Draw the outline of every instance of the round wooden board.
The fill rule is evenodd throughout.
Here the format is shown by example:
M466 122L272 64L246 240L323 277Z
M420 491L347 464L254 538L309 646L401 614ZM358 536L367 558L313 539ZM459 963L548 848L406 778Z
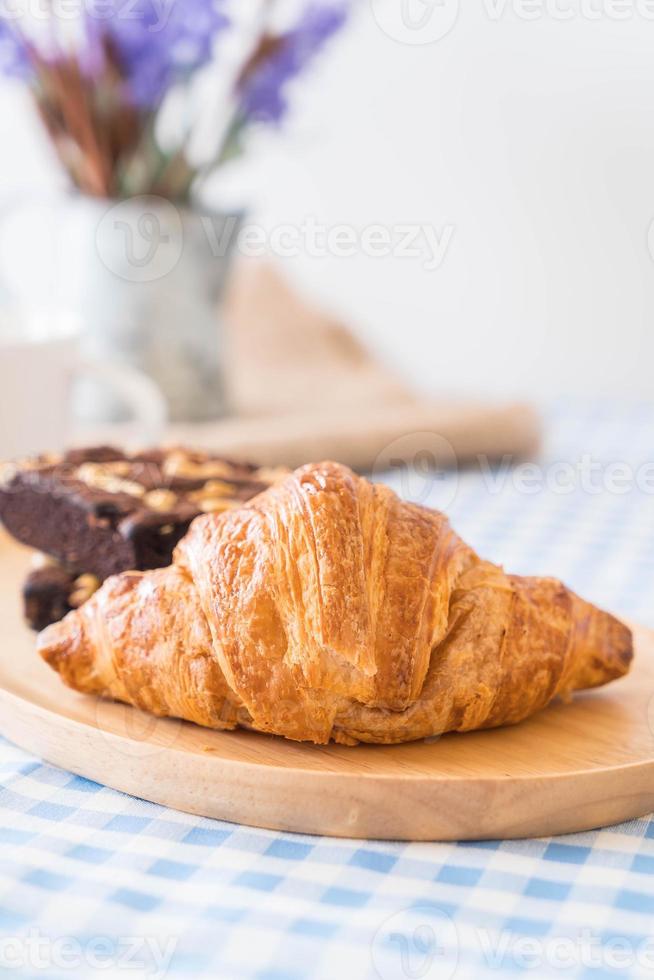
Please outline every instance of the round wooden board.
M68 690L34 653L34 636L21 623L19 589L28 565L28 554L0 534L0 731L14 743L56 765L135 796L193 813L267 828L350 837L419 840L479 839L550 835L598 827L654 811L654 631L635 627L637 657L630 675L604 689L577 696L571 705L555 704L520 726L389 747L311 746L246 732L224 734L173 720L159 720L131 708L86 697Z

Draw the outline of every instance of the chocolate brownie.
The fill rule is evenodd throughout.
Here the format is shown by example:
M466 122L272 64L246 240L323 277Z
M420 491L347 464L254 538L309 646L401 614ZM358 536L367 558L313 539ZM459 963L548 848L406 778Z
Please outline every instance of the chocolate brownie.
M108 446L71 451L60 457L46 456L4 464L0 469L0 520L16 539L56 559L66 570L104 580L107 576L129 569L146 569L165 566L171 562L173 549L198 514L230 509L258 494L278 478L282 471L263 469L205 453L179 448L151 451L130 455Z
M73 609L78 607L96 591L100 584L100 580L90 574L77 575L52 560L46 560L40 567L36 567L29 573L22 590L24 614L27 624L33 629L39 631L62 618ZM38 556L44 560L46 556Z

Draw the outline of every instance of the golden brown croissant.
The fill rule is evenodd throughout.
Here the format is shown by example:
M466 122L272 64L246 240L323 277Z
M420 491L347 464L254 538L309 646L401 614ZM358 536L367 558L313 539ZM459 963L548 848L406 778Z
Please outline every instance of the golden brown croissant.
M479 557L453 532L444 514L403 502L387 487L370 483L341 465L330 462L303 467L238 510L199 517L179 545L172 567L149 572L129 572L110 579L85 605L45 631L38 642L41 655L75 689L124 701L159 715L176 716L215 728L247 727L299 740L391 743L518 722L548 704L553 697L605 683L627 672L632 656L631 633L622 623L579 598L556 580L513 576Z

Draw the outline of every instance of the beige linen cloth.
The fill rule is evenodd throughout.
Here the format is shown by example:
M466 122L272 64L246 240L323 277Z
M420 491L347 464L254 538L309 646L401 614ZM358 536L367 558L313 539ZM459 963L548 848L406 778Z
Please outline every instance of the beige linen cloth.
M225 310L225 380L228 387L229 417L214 422L168 425L162 441L166 444L183 444L266 465L294 467L310 461L335 459L362 471L380 472L401 465L450 467L474 461L479 455L491 460L529 456L538 448L540 429L537 413L527 405L420 396L411 391L356 340L346 327L305 301L288 284L275 265L243 258L234 269ZM99 441L135 447L140 444L133 423L78 429L74 442L81 445Z
M175 440L268 465L295 465L331 457L361 470L387 469L392 457L410 458L423 449L437 465L468 462L480 455L496 460L507 454L518 458L532 454L538 446L540 426L536 413L527 405L424 398L413 393L367 351L344 326L308 304L293 291L273 265L244 260L234 271L227 307L226 375L233 416L223 421L190 426L173 426L170 435Z

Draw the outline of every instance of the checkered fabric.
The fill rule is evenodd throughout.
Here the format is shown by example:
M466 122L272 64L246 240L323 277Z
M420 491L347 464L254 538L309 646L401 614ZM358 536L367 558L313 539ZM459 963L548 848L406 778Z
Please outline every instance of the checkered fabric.
M654 976L654 821L647 819L559 839L455 844L344 841L262 831L190 816L126 796L39 762L6 743L0 743L0 968L25 977L185 977L231 980L473 978L515 975L597 978ZM459 532L481 552L519 573L555 572L591 600L654 626L654 469L654 407L564 404L547 412L547 444L538 468L448 474L437 480L394 472L387 479L414 497L446 505Z

